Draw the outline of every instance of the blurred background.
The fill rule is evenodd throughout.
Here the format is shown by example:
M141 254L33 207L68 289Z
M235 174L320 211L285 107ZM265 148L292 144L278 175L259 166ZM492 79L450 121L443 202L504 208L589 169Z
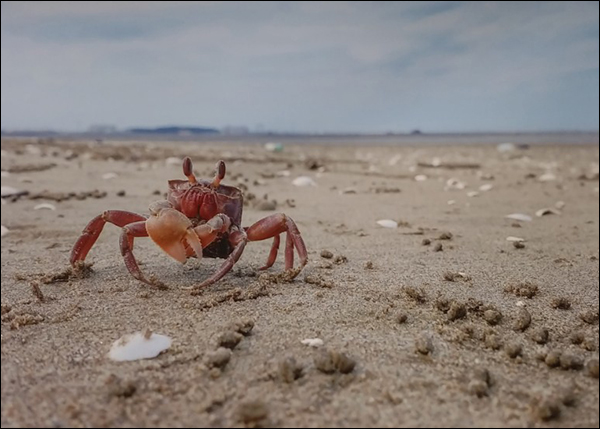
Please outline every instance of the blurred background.
M585 132L597 136L599 125L599 2L153 2L1 2L1 127L4 135L58 132L104 134L127 133L255 135L269 133L294 134L393 134L547 132Z

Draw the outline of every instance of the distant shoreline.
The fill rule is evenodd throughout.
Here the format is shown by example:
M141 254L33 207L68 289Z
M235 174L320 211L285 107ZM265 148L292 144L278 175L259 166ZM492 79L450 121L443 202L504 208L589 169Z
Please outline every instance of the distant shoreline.
M394 146L421 145L446 145L459 144L463 145L478 144L497 144L510 142L519 145L575 144L590 145L599 145L599 132L543 132L537 133L529 132L497 133L454 133L382 134L248 134L240 135L218 134L197 135L110 133L112 134L92 133L25 132L10 132L1 134L2 139L40 139L113 141L191 142L204 143L230 143L263 144L269 142L279 142L283 144L314 144L359 146L366 145Z

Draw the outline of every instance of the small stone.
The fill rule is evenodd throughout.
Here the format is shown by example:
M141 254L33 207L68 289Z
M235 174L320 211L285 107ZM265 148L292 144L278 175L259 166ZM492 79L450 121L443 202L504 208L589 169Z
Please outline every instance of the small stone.
M512 359L514 359L522 355L522 345L517 343L511 343L506 346L505 350L507 355Z
M333 254L333 253L328 250L322 250L320 254L321 257L328 259L332 259L334 255Z
M124 197L126 195L126 191L125 190L121 190L119 191L115 194L119 197Z
M484 338L486 347L493 350L499 350L502 346L502 342L499 336L495 333L487 333Z
M403 324L407 322L408 316L404 313L398 313L396 316L396 320L398 324Z
M577 370L581 370L583 367L583 363L581 359L574 355L566 352L561 354L560 359L560 365L563 370L570 370L568 369Z
M571 343L575 345L579 345L583 343L585 340L585 335L582 333L584 332L576 331L571 334L569 338Z
M458 320L463 318L466 317L467 312L466 307L464 304L456 302L452 302L447 314L448 314L448 318L451 322L452 321Z
M517 249L521 249L525 248L525 243L520 241L515 241L514 243L513 241L513 246ZM520 225L519 226L520 228Z
M370 270L374 269L374 265L372 261L367 261L365 264L365 269Z
M514 330L523 332L524 331L530 326L531 322L531 316L529 312L524 308L520 308L516 317L514 326Z
M317 354L314 358L314 363L316 368L320 371L326 374L332 374L336 371L336 367L332 355L329 351L323 350Z
M424 238L422 241L422 245L425 246L429 246L431 244L431 240L427 238Z
M480 398L487 396L489 387L484 381L480 380L472 380L469 382L468 389L469 393L476 396Z
M436 244L433 249L435 253L436 252L440 252L443 251L443 247L442 243L436 243Z
M598 379L599 377L599 360L597 359L591 359L591 360L587 362L586 366L587 372L590 377Z
M110 374L105 380L105 384L108 389L108 394L113 397L128 398L134 395L137 389L136 383L131 380L124 380L114 374Z
M347 262L348 260L349 259L345 256L343 255L339 255L335 257L333 261L334 263L335 264L340 265Z
M243 339L243 335L237 332L232 331L228 331L218 336L218 346L223 347L230 349L234 349L239 343Z
M453 234L449 232L444 232L437 238L440 240L451 240L453 238Z
M431 339L429 335L425 334L421 334L415 341L415 347L417 352L423 355L427 355L433 352L433 344Z
M546 344L549 340L549 333L548 329L544 328L538 328L533 332L531 337L533 341L539 344Z
M231 350L227 348L221 347L216 350L212 352L207 355L207 363L209 367L219 368L223 368L227 365L231 358L232 354Z
M571 308L571 303L569 299L564 297L559 297L561 298L554 298L551 303L551 305L554 309L567 310Z
M231 327L233 330L245 336L249 336L254 327L255 323L252 319L244 319L237 321L232 324Z
M599 317L599 315L598 310L587 310L589 311L581 312L579 316L581 320L588 324L592 325L598 323Z
M246 402L241 404L238 409L238 417L241 422L247 425L251 425L256 426L267 419L268 415L268 409L264 402L257 400Z
M301 365L299 365L293 357L288 357L279 362L278 370L279 376L284 383L292 383L297 379L301 377L303 369Z
M356 365L356 361L344 353L340 352L332 351L331 356L332 360L336 368L339 372L343 374L347 374L351 373L354 369Z
M498 324L499 324L502 319L502 313L496 310L492 309L489 309L485 311L483 316L485 320L489 325L494 326Z
M533 405L532 410L535 417L543 421L547 421L555 419L560 416L560 405L559 401L555 398L543 398L536 401Z
M545 362L548 367L555 368L559 366L561 361L561 352L555 350L551 350L553 351L548 352L545 359Z

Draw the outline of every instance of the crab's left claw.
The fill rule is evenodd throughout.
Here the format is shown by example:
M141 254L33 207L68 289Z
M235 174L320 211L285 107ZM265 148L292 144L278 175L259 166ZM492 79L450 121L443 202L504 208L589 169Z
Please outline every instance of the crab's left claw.
M202 245L194 230L191 222L185 215L173 208L166 202L161 202L151 205L150 210L152 215L146 222L146 229L149 236L159 247L174 259L184 264L188 257L194 255L200 259L202 256Z

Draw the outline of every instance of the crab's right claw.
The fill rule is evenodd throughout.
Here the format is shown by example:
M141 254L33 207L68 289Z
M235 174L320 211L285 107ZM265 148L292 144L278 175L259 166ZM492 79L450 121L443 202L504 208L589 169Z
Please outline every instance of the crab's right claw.
M164 251L174 259L184 264L188 257L194 255L200 259L202 256L202 246L200 241L193 229L191 221L184 215L180 212L170 207L159 206L151 207L152 216L146 221L146 229L150 238Z

